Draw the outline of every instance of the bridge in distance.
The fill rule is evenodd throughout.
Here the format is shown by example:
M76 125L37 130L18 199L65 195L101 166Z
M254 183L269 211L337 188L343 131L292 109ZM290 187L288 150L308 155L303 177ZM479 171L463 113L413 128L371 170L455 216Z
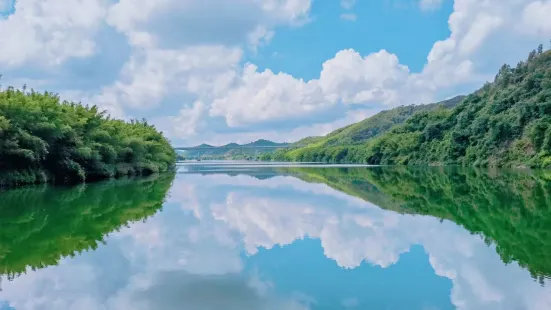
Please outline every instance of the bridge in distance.
M276 149L287 148L291 148L291 146L289 145L284 145L282 146L227 146L213 147L215 146L209 147L176 147L173 149L178 150L206 150L215 149L219 150L240 149Z

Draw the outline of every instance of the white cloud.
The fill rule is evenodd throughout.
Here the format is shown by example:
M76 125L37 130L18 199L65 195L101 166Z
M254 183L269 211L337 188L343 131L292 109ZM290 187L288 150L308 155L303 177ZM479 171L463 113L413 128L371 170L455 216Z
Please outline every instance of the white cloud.
M479 14L470 26L470 28L464 36L461 41L459 47L459 53L462 55L469 55L476 51L487 37L489 35L494 31L498 29L502 24L503 20L498 16L494 16L487 14Z
M227 94L214 100L210 112L210 116L223 116L230 127L240 126L244 124L295 117L316 112L331 105L326 100L316 81L305 82L284 73L274 74L270 69L259 73L255 65L247 64L244 69L235 86L229 90Z
M551 1L536 1L531 3L524 8L523 15L523 22L528 31L537 33L543 35L549 36L551 33L551 18L548 17L551 16Z
M165 129L182 137L196 134L199 124L203 124L209 114L201 111L210 110L212 115L224 115L228 120L232 118L231 112L225 113L232 107L231 96L238 97L238 86L247 79L247 75L237 76L239 69L237 65L242 59L243 52L240 46L243 39L254 49L259 45L269 42L274 34L272 28L279 24L298 25L306 21L311 4L309 0L239 0L228 5L215 0L182 2L170 0L161 0L149 2L144 6L133 0L123 0L112 6L108 12L108 23L127 35L130 44L134 46L134 51L122 69L119 79L112 85L104 87L100 95L90 95L92 102L101 104L102 98L109 98L114 101L111 110L137 109L150 109L159 105L168 96L180 95L184 101L179 116L166 116L175 127ZM230 102L230 107L215 107L216 98ZM233 125L242 121L249 122L250 116L236 116L237 121L227 121ZM200 109L197 104L190 105L191 100L202 103ZM247 74L251 69L245 68L242 73ZM193 116L183 115L193 111ZM268 118L273 112L268 111ZM183 120L191 123L182 124Z
M15 14L0 20L0 64L25 71L29 68L47 67L47 74L36 79L37 83L50 79L60 85L58 69L75 61L90 61L89 66L94 66L93 58L112 57L102 53L108 43L100 42L105 33L113 32L127 40L129 54L120 58L120 72L111 74L115 80L100 84L94 89L81 89L77 86L53 90L88 103L97 104L119 117L136 117L149 116L149 111L155 112L155 118L173 126L165 131L175 134L179 140L195 139L236 138L235 128L240 128L242 135L254 139L280 132L277 123L292 118L296 124L295 129L284 129L297 135L309 128L334 123L351 109L350 104L381 108L404 104L430 102L456 92L463 86L473 89L495 75L495 71L503 62L516 62L540 42L547 42L551 29L546 12L551 11L551 1L533 0L455 0L453 12L449 19L450 37L435 43L421 72L410 72L409 68L401 63L396 55L384 50L364 55L350 49L341 50L323 63L319 77L305 81L284 72L273 72L269 68L258 70L255 64L243 64L245 54L271 42L280 26L299 26L310 20L311 0L238 0L230 2L213 0L197 1L155 0L144 3L134 0L81 0L68 3L58 0L19 0ZM419 5L426 8L439 6L442 1L424 0ZM342 0L341 7L349 11L356 1ZM334 114L334 119L321 121L312 115ZM10 72L3 72L7 81L20 80L23 74L11 78ZM72 74L85 80L89 78L84 71ZM346 10L341 17L353 19L354 13ZM300 119L317 124L300 124ZM220 135L223 128L233 132Z
M256 47L262 44L263 43L269 43L269 42L272 38L273 37L275 32L272 30L267 29L265 26L259 25L248 35L248 42L253 48L256 52Z
M408 68L400 64L396 55L389 53L385 50L363 57L353 50L344 50L337 53L335 57L325 62L319 78L308 81L304 81L284 73L275 74L269 70L258 72L256 65L246 64L237 82L223 97L214 99L210 112L210 116L224 116L229 127L234 127L249 124L283 119L316 113L341 102L354 104L379 103L392 106L428 98L419 92L413 94L415 86L411 81Z
M268 70L258 73L249 64L243 71L234 87L214 100L210 109L210 116L223 116L229 126L244 126L284 119L291 116L303 116L318 112L341 103L350 104L382 104L390 107L402 104L433 102L437 98L436 94L450 90L460 85L472 85L476 87L492 76L498 65L510 59L518 59L524 57L527 49L512 45L513 39L504 44L509 47L505 53L501 52L501 61L496 56L493 43L500 41L512 34L518 37L525 36L528 28L519 29L515 23L510 22L527 7L526 11L531 11L525 2L511 0L507 5L490 0L486 1L456 0L453 13L449 21L451 34L449 38L435 43L427 58L427 63L420 73L411 73L408 67L401 64L397 56L384 50L364 56L353 50L342 50L323 64L319 79L304 81L282 73L275 74ZM538 42L538 34L533 31L529 34L530 42ZM257 132L257 138L269 131ZM282 100L287 96L291 96L290 100ZM305 92L316 95L305 95Z
M319 83L324 92L325 96L332 102L342 101L344 103L382 103L388 105L395 105L401 103L401 88L408 85L409 73L409 69L405 66L401 65L396 55L391 54L384 50L363 57L352 49L339 51L332 59L326 61L323 65L323 70L321 71Z
M247 39L254 47L263 41L268 41L273 34L272 28L279 24L300 24L306 20L311 6L311 0L237 0L229 2L215 0L193 1L159 0L151 1L144 5L140 1L128 0L123 0L113 6L109 11L108 22L112 25L132 38L143 33L147 33L155 38L155 44L162 46L180 46L202 44L221 44L230 45L241 44Z
M0 64L11 66L19 66L30 62L34 65L58 65L70 58L81 58L90 56L95 53L95 45L94 36L103 22L106 12L106 0L77 0L73 1L53 0L46 1L38 0L17 0L15 4L16 13L9 16L5 19L0 19Z
M213 96L221 92L226 91L234 77L234 71L243 53L240 48L227 48L223 46L194 46L180 50L147 49L134 53L123 67L119 78L114 84L104 87L99 94L82 94L82 101L92 103L106 109L117 116L123 115L124 108L151 109L159 106L167 94L182 93L187 93L199 96ZM178 132L191 134L193 131L183 130ZM186 111L186 106L181 110Z
M202 123L204 119L204 114L207 112L205 108L205 104L200 101L195 101L192 106L186 107L180 110L179 115L175 117L170 117L170 124L164 124L169 126L166 128L162 128L169 131L170 135L178 137L181 136L191 136L196 135L201 127L205 123Z

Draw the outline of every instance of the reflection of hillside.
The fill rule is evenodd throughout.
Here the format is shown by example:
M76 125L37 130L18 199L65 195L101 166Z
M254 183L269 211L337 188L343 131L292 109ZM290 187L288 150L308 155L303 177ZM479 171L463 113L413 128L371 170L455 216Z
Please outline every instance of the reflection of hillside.
M285 169L285 173L290 173L308 182L324 183L335 189L371 202L383 208L405 213L433 216L455 222L475 234L480 234L488 244L494 243L497 251L505 263L517 262L529 270L533 277L543 282L543 278L551 276L551 181L551 174L544 172L535 172L503 171L492 173L478 170L468 169L409 168L402 167L385 168L356 169L340 168L311 169L295 168Z
M135 180L123 180L65 188L44 186L12 190L0 194L0 275L7 275L9 279L23 272L29 267L35 269L57 264L61 258L74 255L85 250L96 249L107 234L131 222L142 220L154 214L160 209L175 175L163 175L154 178Z
M231 176L235 176L244 175L250 176L260 180L267 179L280 175L277 169L266 167L261 168L257 168L233 166L216 166L190 165L186 165L184 170L179 171L179 173L184 174L191 174L208 175L223 174Z

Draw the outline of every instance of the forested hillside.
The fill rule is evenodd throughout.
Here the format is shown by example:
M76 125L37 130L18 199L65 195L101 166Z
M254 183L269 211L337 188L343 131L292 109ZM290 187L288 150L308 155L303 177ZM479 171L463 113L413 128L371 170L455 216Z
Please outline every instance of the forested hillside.
M311 152L307 148L278 153L277 159L283 160L345 162L354 162L376 164L451 165L551 167L551 51L544 52L541 45L537 49L531 52L526 61L521 61L514 68L508 65L503 65L493 81L467 97L459 104L451 109L440 108L416 113L402 124L362 144L334 147L324 147Z
M323 137L308 137L300 140L292 145L298 147L291 150L281 150L272 154L263 154L260 158L264 160L318 161L333 162L350 162L355 161L356 151L369 140L378 136L388 131L396 125L404 123L408 119L417 112L426 111L430 111L442 108L452 108L464 99L464 96L458 96L441 102L423 105L419 105L401 106L393 109L380 112L360 122L352 124L334 131Z
M59 100L59 96L49 93L30 92L9 88L0 92L0 186L11 186L23 184L51 182L62 183L74 183L134 174L142 175L165 171L171 168L175 161L176 154L166 138L145 120L127 122L113 119L96 108Z
M441 106L448 107L452 107L458 104L465 96L457 96L453 98L442 102L423 105L417 105L403 106L380 112L373 116L362 121L336 130L323 137L311 137L300 140L296 145L309 145L310 147L321 146L349 145L360 144L387 131L396 124L401 124L415 113L422 111L429 111Z

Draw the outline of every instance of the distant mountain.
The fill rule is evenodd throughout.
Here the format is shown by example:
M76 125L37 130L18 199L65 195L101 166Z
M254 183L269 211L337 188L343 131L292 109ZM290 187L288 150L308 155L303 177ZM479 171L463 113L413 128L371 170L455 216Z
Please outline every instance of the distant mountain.
M265 148L268 147L285 147L289 145L289 143L279 143L263 139L260 139L253 142L243 144L231 143L220 146L214 146L207 144L201 144L189 150L181 152L181 157L188 159L254 159L263 154L270 153L276 150L276 148Z
M215 147L214 146L207 144L203 144L205 143L201 144L197 146L194 147L196 148L211 147Z
M271 141L263 139L260 139L253 142L246 144L242 145L245 146L285 146L289 144L290 143L278 143Z

